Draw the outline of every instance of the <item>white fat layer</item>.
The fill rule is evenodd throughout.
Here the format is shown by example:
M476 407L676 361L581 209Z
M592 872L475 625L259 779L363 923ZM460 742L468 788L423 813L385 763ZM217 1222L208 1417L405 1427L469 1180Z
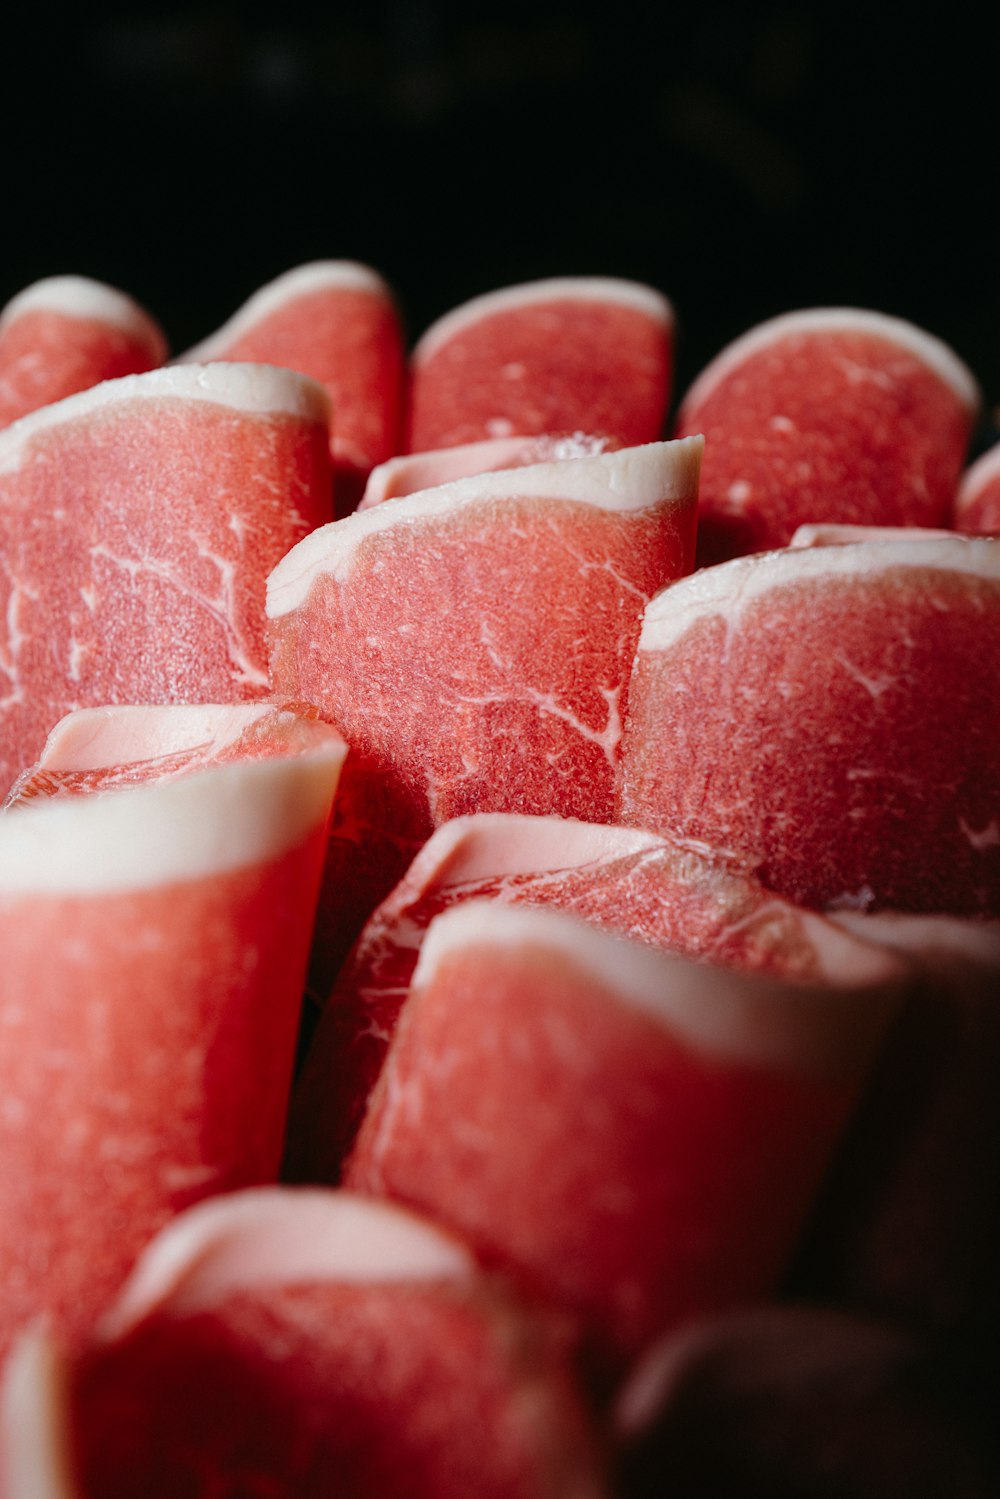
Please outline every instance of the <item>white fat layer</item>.
M97 1334L106 1341L117 1338L150 1315L166 1307L176 1316L219 1302L234 1292L311 1283L383 1284L470 1280L478 1273L471 1254L461 1241L402 1207L334 1189L267 1187L244 1190L198 1204L177 1217L150 1243L116 1301L103 1319Z
M297 845L328 816L346 750L341 741L303 755L214 766L182 778L84 796L31 801L11 808L0 818L0 897L102 894L150 888L229 872L274 858Z
M994 970L1000 975L1000 922L982 921L942 915L926 915L890 912L845 912L833 914L830 920L853 935L900 951L918 958L953 958L961 963Z
M673 644L701 619L716 616L734 622L751 602L789 585L835 578L873 580L889 569L916 568L957 573L1000 582L1000 541L958 536L914 538L912 531L905 531L899 540L847 543L835 546L798 547L748 556L703 569L659 591L646 608L639 644L639 651L661 650Z
M45 431L101 413L106 409L144 401L185 400L219 405L252 415L273 416L288 415L327 426L330 407L327 391L317 382L295 372L263 364L233 363L173 365L103 383L27 414L0 433L0 473L18 469L33 441Z
M700 406L721 382L756 354L787 337L816 333L857 332L879 338L913 355L939 376L970 411L977 411L981 404L981 392L972 372L950 347L933 335L907 321L878 312L854 308L832 307L810 309L785 313L752 328L729 344L702 372L693 383L682 402L680 421L687 421L686 413Z
M290 270L258 290L218 330L173 361L177 363L204 362L221 357L227 348L272 314L297 299L324 290L366 292L388 301L392 300L391 290L382 277L368 266L357 262L343 260L312 262Z
M963 513L975 500L983 489L1000 475L1000 441L984 453L966 469L959 484L954 505L955 515L960 517Z
M128 295L108 285L82 277L67 275L43 279L27 287L8 302L0 314L0 331L24 314L37 311L55 312L69 317L100 322L114 326L144 342L155 360L163 360L166 356L166 343L162 330L145 310Z
M447 886L509 875L540 873L577 868L600 861L622 857L662 846L662 840L652 833L612 826L586 823L578 820L520 814L480 813L454 819L435 831L411 865L411 878L426 886L437 884Z
M0 1396L0 1492L12 1499L76 1499L79 1492L72 1476L72 1449L70 1433L68 1378L65 1363L40 1323L25 1330L14 1345L6 1364Z
M397 498L389 505L377 505L314 530L286 554L271 573L267 586L267 614L272 620L290 612L305 602L314 581L327 574L342 583L350 574L357 548L373 534L425 520L446 517L471 504L515 500L553 500L585 504L620 513L639 511L663 503L692 501L697 495L703 439L695 436L673 441L651 443L627 449L479 474Z
M268 704L226 704L222 705L130 705L78 709L64 716L50 732L38 761L38 768L53 770L91 770L175 753L202 746L220 749L238 739L250 726L276 712Z
M371 471L358 509L367 509L388 499L472 475L504 468L592 455L605 450L607 439L574 432L566 436L517 436L491 439L391 458Z
M796 529L787 545L791 548L837 545L863 541L887 541L941 539L967 539L954 530L916 527L870 526L842 523L804 523Z
M495 314L537 304L570 300L595 301L632 308L671 329L675 320L672 305L662 293L645 284L617 278L595 276L550 278L503 288L480 295L449 311L431 325L419 339L412 353L412 364L414 368L427 361L442 346L467 327Z
M435 918L428 928L412 980L413 990L431 985L439 968L453 955L486 948L498 967L510 953L530 952L538 958L542 987L546 970L553 962L578 972L581 985L595 984L659 1021L665 1029L706 1055L828 1078L857 1078L863 1073L892 1016L907 969L901 959L878 946L858 944L847 973L838 973L836 983L804 984L757 973L744 973L691 960L602 932L565 913L537 908L506 906L485 899L457 906Z

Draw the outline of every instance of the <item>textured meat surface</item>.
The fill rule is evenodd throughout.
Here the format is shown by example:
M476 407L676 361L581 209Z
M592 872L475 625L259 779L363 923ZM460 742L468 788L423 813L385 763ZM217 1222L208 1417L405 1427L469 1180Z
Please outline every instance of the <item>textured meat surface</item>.
M706 563L787 544L797 526L805 522L946 526L976 411L920 354L861 327L828 326L779 332L709 384L703 396L696 386L678 413L677 434L702 433L707 438L699 511L699 560Z
M327 1494L423 1499L598 1499L603 1492L581 1410L567 1380L525 1319L479 1291L443 1286L313 1284L231 1294L214 1308L185 1316L155 1316L118 1343L96 1349L83 1363L76 1385L77 1437L88 1498L273 1494L305 1499Z
M863 573L794 578L792 558L864 551L844 546L759 559L756 564L775 584L748 597L695 605L661 647L640 648L632 681L623 756L623 821L729 850L768 886L802 905L875 907L994 916L1000 913L1000 756L995 729L1000 687L1000 585L993 551L979 550L982 575L916 561ZM952 545L993 549L987 541Z
M266 575L288 548L329 517L329 473L325 426L297 415L240 411L211 401L149 396L135 401L125 398L37 431L0 475L0 787L37 758L50 727L70 709L114 703L221 702L260 697L267 691L264 609Z

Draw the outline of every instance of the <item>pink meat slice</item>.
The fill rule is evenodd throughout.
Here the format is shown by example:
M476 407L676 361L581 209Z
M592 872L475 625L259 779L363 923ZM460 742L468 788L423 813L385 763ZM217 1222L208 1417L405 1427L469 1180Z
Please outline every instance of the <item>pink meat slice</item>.
M356 1133L407 996L426 929L440 912L470 900L488 898L503 904L547 907L575 914L592 925L659 947L747 970L760 970L803 979L831 981L857 961L856 944L823 918L791 906L717 859L649 833L564 819L500 814L483 814L453 820L434 833L400 883L368 920L323 1009L292 1098L284 1172L287 1179L335 1183Z
M381 505L319 530L285 556L268 581L272 687L280 697L313 703L352 746L333 831L333 857L344 869L327 877L333 900L323 920L335 952L318 982L324 993L343 954L376 904L391 890L434 827L457 815L486 810L553 814L598 822L612 820L623 699L645 599L691 566L700 441L664 443L474 477Z
M437 1218L468 1239L486 1264L501 1266L526 1288L551 1300L575 1320L596 1368L618 1372L655 1336L688 1317L773 1291L891 1013L901 965L884 952L868 952L845 985L805 984L711 967L592 929L564 913L472 902L439 915L428 931L408 998L345 1175L348 1187L395 1200Z
M358 510L364 510L383 501L474 475L533 464L587 456L619 448L621 444L609 437L592 437L581 432L559 436L547 434L542 436L494 438L425 452L397 455L371 471Z
M0 1347L40 1312L71 1342L82 1335L119 1286L143 1244L179 1209L209 1194L274 1178L280 1158L304 975L328 816L345 747L319 731L313 753L219 766L171 782L23 806L0 817L0 1094Z
M56 1340L42 1325L34 1325L21 1335L0 1373L0 1499L84 1499L76 1481L70 1413L68 1361Z
M594 1434L550 1328L479 1272L468 1250L448 1234L400 1209L338 1193L244 1192L192 1209L153 1242L122 1297L73 1369L71 1404L78 1465L87 1499L265 1493L307 1499L327 1494L418 1499L600 1499L605 1492Z
M1000 534L1000 444L996 444L970 465L961 478L955 498L953 523L960 531L975 534Z
M168 354L165 336L156 321L132 299L116 289L83 277L59 276L37 282L14 297L0 313L0 427L4 427L31 412L108 380L148 371L161 365Z
M444 315L423 334L411 356L408 451L417 452L498 437L580 431L617 438L626 447L653 441L661 437L671 389L674 319L669 301L651 287L614 278L565 277L509 287L480 296Z
M183 357L186 362L229 360L266 363L295 370L324 384L331 401L331 446L336 514L345 516L356 507L370 470L400 449L405 361L403 333L393 293L382 277L369 267L349 261L322 261L296 267L257 291L226 324Z
M634 669L622 753L622 821L726 850L773 890L800 904L1000 916L1000 752L996 732L996 704L1000 697L1000 542L958 538L803 548L732 561L665 589L647 609Z
M284 552L330 516L325 393L306 377L258 366L218 365L169 368L110 382L38 412L0 435L0 793L37 757L52 726L71 709L115 703L225 702L261 698L267 691L264 614L265 578Z
M726 348L695 382L683 402L676 421L676 435L704 434L706 451L699 512L699 562L708 563L787 544L798 524L826 522L938 527L949 524L952 502L981 398L972 375L952 351L933 336L901 320L857 309L823 308L783 315L754 328Z

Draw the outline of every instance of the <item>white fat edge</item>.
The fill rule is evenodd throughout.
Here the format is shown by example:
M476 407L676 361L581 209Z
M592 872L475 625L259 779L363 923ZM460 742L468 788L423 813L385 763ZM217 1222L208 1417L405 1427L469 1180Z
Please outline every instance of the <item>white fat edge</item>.
M576 277L567 276L539 280L506 287L479 295L449 311L430 325L417 342L411 354L411 365L415 368L430 359L437 350L465 328L495 314L542 303L572 300L599 302L631 308L662 324L667 331L672 330L676 319L672 305L661 292L643 283L612 277Z
M472 1254L458 1238L401 1206L337 1189L282 1186L251 1188L204 1201L180 1214L150 1242L118 1297L99 1323L97 1337L106 1341L116 1339L156 1311L166 1308L176 1316L216 1303L233 1292L318 1283L358 1284L470 1282L478 1273Z
M831 545L841 545L855 542L942 539L967 539L963 534L951 529L915 527L869 526L844 523L804 523L797 528L788 542L788 547L792 549Z
M685 423L688 411L701 405L719 384L758 353L787 337L802 334L832 332L859 332L877 337L915 356L949 386L960 401L974 414L980 409L982 401L980 388L970 369L949 346L932 334L905 320L879 312L847 307L822 307L784 313L753 327L725 347L706 367L691 385L681 404L678 420Z
M152 358L160 362L166 358L167 350L165 335L157 323L136 301L120 290L85 277L66 275L47 278L34 283L13 297L0 312L0 332L23 315L35 311L52 312L79 319L100 322L116 327L146 344Z
M37 769L89 771L206 746L218 750L238 739L250 726L276 711L269 703L205 705L115 705L74 710L62 717L50 732L36 765Z
M0 1491L11 1499L79 1499L79 1491L74 1479L70 1411L69 1374L65 1357L60 1351L42 1320L22 1331L12 1348L4 1367L0 1403Z
M557 872L664 846L661 838L652 833L610 825L593 824L573 819L510 813L478 813L452 819L434 832L410 866L414 877L420 877L421 888L439 885L444 887L511 875Z
M1000 477L1000 442L997 442L970 465L961 476L953 507L955 516L960 518L963 513L978 497L980 492L989 484Z
M347 748L340 740L299 756L242 761L209 767L177 779L105 791L86 796L36 800L10 808L0 819L0 897L95 895L145 889L227 873L277 857L297 845L328 816Z
M102 383L28 414L0 432L0 474L18 469L35 438L46 431L102 413L106 409L143 401L184 400L218 405L254 416L293 416L325 427L329 423L330 401L324 387L308 377L283 368L262 364L234 362L230 363L172 365Z
M955 916L884 911L867 913L843 911L830 914L829 921L872 944L879 943L919 960L923 958L950 958L1000 973L1000 921L983 921Z
M591 456L606 450L609 439L579 432L557 437L553 435L501 437L393 457L371 470L358 510L367 509L383 501L476 474L536 463Z
M341 583L349 577L358 547L375 533L429 519L446 517L471 504L504 501L553 499L623 513L648 509L662 503L696 500L704 440L699 436L692 437L474 475L400 497L317 528L287 552L267 578L267 616L275 620L302 605L317 578L328 574Z
M829 578L873 578L892 569L911 567L966 574L1000 582L1000 541L948 533L943 539L932 535L918 539L906 532L896 541L855 542L834 546L796 547L742 557L700 570L659 590L645 610L638 651L659 651L673 644L702 618L719 617L733 624L751 602L786 586Z
M174 364L195 362L200 363L223 357L226 349L274 313L299 298L324 290L365 292L392 303L393 295L388 283L373 269L359 262L334 260L308 263L288 271L259 289L223 324L212 334L172 361Z
M601 931L564 912L476 899L443 912L429 925L411 983L411 993L431 983L436 970L449 956L464 950L490 948L500 965L508 953L526 948L576 968L582 977L612 991L623 1002L645 1012L686 1043L709 1056L831 1079L857 1080L865 1071L898 1005L899 993L909 972L905 962L872 944L865 963L861 955L848 984L802 982L711 965Z

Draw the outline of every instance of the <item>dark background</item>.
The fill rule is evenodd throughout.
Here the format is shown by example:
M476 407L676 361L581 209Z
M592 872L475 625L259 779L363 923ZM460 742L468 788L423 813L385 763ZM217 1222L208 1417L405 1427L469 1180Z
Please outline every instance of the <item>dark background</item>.
M910 318L949 342L979 376L989 411L1000 403L1000 264L996 237L998 22L966 19L956 7L900 16L865 4L661 7L648 22L625 5L508 5L503 11L422 0L302 8L271 6L93 5L62 24L44 9L31 13L4 59L2 110L7 185L1 194L0 303L43 274L85 273L129 291L161 320L176 352L215 329L253 290L288 268L317 257L368 261L395 285L411 336L471 294L550 274L607 273L648 281L669 295L679 315L678 394L721 345L760 319L797 307L848 303Z

